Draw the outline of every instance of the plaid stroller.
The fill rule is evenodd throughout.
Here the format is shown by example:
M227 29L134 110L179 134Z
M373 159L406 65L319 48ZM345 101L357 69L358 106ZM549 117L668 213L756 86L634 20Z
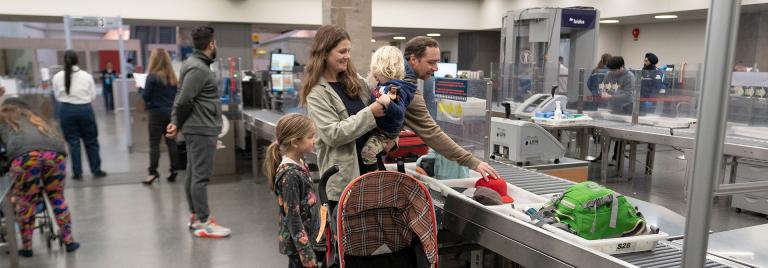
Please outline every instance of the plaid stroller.
M339 267L363 267L367 268L386 267L437 267L437 229L432 201L427 188L412 176L402 173L390 171L377 171L360 176L351 182L342 193L336 212L335 223L331 220L331 228L335 233L331 237L335 238L335 243L328 241L328 252L337 251L337 258ZM322 181L320 191L321 198L325 195Z

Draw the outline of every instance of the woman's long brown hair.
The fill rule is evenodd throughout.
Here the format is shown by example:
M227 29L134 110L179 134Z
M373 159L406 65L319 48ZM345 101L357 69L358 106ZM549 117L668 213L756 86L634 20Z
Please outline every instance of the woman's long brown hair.
M318 29L312 45L308 62L306 69L306 80L302 87L300 95L300 105L306 105L307 97L312 89L319 81L326 69L326 61L330 52L343 40L351 40L349 34L341 27L334 25L324 25ZM347 70L339 74L338 81L342 83L346 88L346 92L349 96L356 97L363 86L359 79L351 60L347 65Z
M151 51L149 62L149 73L157 75L165 85L172 86L177 86L178 82L175 72L172 67L170 55L162 48L156 48Z
M10 126L13 130L17 132L21 131L21 126L18 121L23 118L27 119L41 134L55 138L63 139L62 135L42 118L27 108L12 104L3 104L0 108L0 121Z

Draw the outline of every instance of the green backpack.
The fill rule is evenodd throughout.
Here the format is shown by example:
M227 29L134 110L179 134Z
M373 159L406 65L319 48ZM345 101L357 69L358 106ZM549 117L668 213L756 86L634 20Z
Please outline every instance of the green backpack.
M587 181L571 186L559 197L549 202L545 208L549 207L559 222L565 224L571 232L583 238L590 240L628 236L632 236L644 231L646 223L642 216L631 203L627 201L625 197L605 187L591 181Z

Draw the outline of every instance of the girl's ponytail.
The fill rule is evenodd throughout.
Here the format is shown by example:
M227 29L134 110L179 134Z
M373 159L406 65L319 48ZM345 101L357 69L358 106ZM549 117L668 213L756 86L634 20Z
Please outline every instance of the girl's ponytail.
M272 191L276 190L275 189L275 176L278 168L281 161L280 148L279 150L280 145L276 141L269 145L266 152L264 168L264 172L267 177L267 180Z

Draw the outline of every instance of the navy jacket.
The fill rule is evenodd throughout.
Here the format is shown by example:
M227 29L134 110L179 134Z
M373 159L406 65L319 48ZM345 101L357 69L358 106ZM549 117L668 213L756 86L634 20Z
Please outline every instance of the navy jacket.
M416 93L416 86L413 84L403 80L391 80L380 86L374 90L380 90L382 85L383 86L388 88L392 86L398 87L396 100L391 101L385 112L385 117L376 118L377 126L387 135L391 137L395 137L399 135L399 133L403 126L405 118L405 113L411 101ZM375 96L372 96L371 101L376 101Z
M152 110L170 113L173 106L174 99L177 92L177 88L178 87L164 84L162 80L156 74L149 74L145 83L145 87L142 93L142 97L145 102L145 110Z

